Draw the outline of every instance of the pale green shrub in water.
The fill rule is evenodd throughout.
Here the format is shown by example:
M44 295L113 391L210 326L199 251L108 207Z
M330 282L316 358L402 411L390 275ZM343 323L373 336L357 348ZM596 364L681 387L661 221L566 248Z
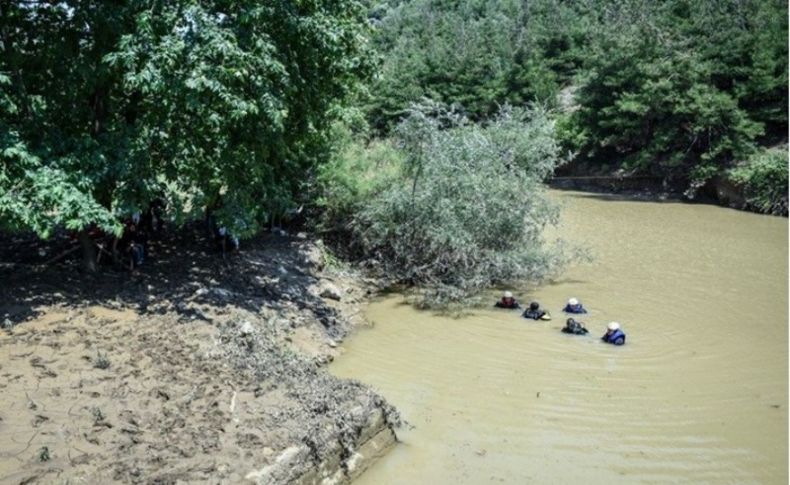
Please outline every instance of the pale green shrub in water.
M497 118L485 126L469 123L462 117L432 104L413 109L395 132L406 157L402 178L374 196L356 216L354 222L356 235L368 256L375 259L379 268L392 280L420 288L420 303L426 306L442 306L467 299L490 285L524 280L541 281L568 261L570 254L558 246L549 247L543 242L542 232L547 225L556 223L559 213L557 206L548 199L543 182L561 161L560 149L554 137L553 123L543 110L503 109Z
M787 215L788 211L788 148L786 145L762 151L752 156L744 163L730 170L729 175L730 179L743 187L745 197L748 204L757 211L780 215Z

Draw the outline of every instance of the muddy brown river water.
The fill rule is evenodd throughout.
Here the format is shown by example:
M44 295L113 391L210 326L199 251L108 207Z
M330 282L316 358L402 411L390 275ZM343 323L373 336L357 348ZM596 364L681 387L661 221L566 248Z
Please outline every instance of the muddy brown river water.
M458 319L415 310L396 295L370 304L366 316L372 324L345 343L346 352L330 368L336 374L370 383L398 408L410 425L398 433L402 443L356 482L360 484L618 484L649 483L704 484L786 484L788 480L788 220L705 205L624 200L609 196L567 192L555 194L566 205L559 232L565 239L588 246L596 258L589 264L573 266L551 285L513 290L522 301L538 300L553 313L553 321L536 323L509 311L480 310ZM584 320L592 332L588 337L562 335L562 303L571 295L580 298L591 312ZM597 340L609 320L620 321L629 338L625 347L608 346Z

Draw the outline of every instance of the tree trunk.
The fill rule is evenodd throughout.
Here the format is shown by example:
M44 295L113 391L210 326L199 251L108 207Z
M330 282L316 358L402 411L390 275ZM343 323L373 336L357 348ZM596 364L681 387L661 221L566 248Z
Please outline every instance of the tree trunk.
M79 240L81 244L83 252L83 267L90 272L94 274L97 270L96 257L96 249L93 241L90 237L86 228L79 232Z

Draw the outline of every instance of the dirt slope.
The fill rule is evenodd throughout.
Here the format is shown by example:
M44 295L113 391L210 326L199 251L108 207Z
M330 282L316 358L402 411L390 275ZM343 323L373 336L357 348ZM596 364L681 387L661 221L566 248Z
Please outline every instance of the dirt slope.
M196 228L153 243L150 258L136 275L107 269L97 276L81 274L76 261L45 268L28 264L4 264L0 269L0 322L7 328L0 332L0 482L5 483L326 483L342 483L351 479L394 442L395 410L363 385L331 377L322 366L339 351L338 344L348 332L366 292L358 278L323 272L320 248L305 239L270 236L250 243L227 262L212 253ZM0 255L7 262L13 255L7 243Z

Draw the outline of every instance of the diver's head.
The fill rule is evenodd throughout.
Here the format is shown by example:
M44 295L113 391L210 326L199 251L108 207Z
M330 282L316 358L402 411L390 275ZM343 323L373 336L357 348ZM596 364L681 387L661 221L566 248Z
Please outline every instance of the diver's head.
M536 302L531 302L530 305L530 309L533 310L538 310L539 308L539 304Z

